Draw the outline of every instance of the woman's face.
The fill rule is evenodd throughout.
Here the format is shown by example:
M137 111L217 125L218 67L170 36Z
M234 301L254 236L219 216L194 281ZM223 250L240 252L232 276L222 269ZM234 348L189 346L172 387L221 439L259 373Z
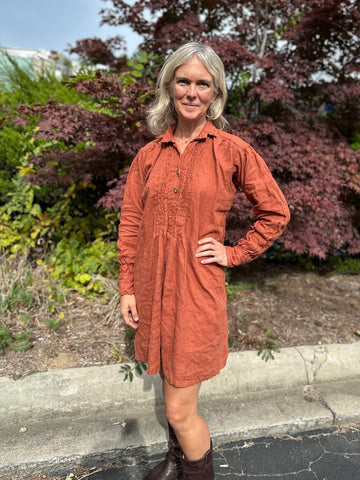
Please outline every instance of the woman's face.
M213 80L212 76L198 57L194 56L184 64L176 69L172 90L170 94L173 99L175 109L177 113L179 121L185 121L198 124L206 121L206 115L208 108L216 97Z

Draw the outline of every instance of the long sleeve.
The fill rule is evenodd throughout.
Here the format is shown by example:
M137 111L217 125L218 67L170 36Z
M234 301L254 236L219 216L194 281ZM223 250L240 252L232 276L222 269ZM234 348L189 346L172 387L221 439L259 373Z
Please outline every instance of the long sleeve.
M245 238L241 238L236 246L232 247L226 246L226 250L228 262L228 266L231 267L250 261L258 257L262 253L281 235L290 219L290 213L285 198L264 161L248 144L246 149L241 149L236 156L236 173L234 179L235 183L244 193L253 206L255 222L248 232Z
M140 162L141 154L139 153L133 162L130 168L126 184L119 228L118 247L118 258L120 265L120 295L130 294L134 294L134 266L136 253L138 233L143 214L142 197L144 179L141 170Z

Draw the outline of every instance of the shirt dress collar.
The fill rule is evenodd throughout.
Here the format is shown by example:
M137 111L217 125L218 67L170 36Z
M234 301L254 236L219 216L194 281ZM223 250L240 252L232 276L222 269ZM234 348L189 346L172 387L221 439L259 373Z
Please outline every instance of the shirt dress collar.
M207 121L204 127L200 133L197 137L192 139L197 141L206 139L208 137L216 137L217 133L217 129L216 128L212 123L211 121ZM174 137L174 133L176 128L176 124L173 124L175 125L170 126L165 132L157 137L160 141L162 143L175 143Z

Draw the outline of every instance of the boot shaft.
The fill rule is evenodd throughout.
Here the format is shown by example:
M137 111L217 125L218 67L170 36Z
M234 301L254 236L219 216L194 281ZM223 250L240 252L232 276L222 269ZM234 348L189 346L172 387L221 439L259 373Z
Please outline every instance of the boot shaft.
M210 448L201 459L195 461L191 461L186 458L184 454L182 454L181 459L181 465L183 477L183 480L214 480L213 452L213 447L212 442Z
M182 453L181 448L174 431L170 424L168 424L169 430L169 451L166 460L159 464L146 476L144 480L178 480L181 476L181 455Z

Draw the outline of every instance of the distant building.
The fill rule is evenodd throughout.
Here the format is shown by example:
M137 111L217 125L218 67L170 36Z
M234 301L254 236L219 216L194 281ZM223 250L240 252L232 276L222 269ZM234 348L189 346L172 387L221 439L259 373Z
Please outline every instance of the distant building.
M47 71L51 71L57 78L74 73L74 68L69 60L64 56L53 51L38 49L27 49L3 47L0 46L0 82L4 82L5 78L4 74L6 69L12 65L8 58L9 57L15 61L19 67L25 70L33 71L35 75L39 75L43 74Z

